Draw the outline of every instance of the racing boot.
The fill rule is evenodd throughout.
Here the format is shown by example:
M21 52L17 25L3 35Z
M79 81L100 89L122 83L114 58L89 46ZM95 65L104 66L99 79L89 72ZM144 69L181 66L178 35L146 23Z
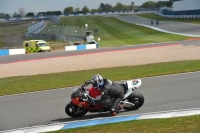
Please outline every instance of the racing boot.
M119 112L118 109L111 109L109 114L109 118L111 116L116 116L118 113Z

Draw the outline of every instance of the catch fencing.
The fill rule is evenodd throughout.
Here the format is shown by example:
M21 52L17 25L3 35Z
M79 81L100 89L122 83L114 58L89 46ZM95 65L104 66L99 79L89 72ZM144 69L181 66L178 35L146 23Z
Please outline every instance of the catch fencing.
M84 39L86 35L87 27L83 27L67 26L59 26L55 25L53 26L49 26L44 29L44 30L37 34L31 34L32 37L41 39L50 40L57 40L69 42L73 42L80 41L84 40Z
M45 25L44 20L41 21L37 23L34 23L34 20L33 23L33 24L29 26L28 25L28 30L26 34L24 35L29 36L32 34L36 34L43 30L46 26L46 23Z
M49 19L50 21L56 23L57 24L61 24L60 17L58 16L50 16Z
M49 17L50 21L55 23L59 25L46 26L44 20L41 21L37 23L33 24L28 27L28 32L26 33L26 37L32 38L35 39L54 40L58 40L68 42L76 42L82 41L85 39L86 35L87 27L83 26L84 27L68 26L64 26L60 25L60 22L60 18L56 16L53 16Z

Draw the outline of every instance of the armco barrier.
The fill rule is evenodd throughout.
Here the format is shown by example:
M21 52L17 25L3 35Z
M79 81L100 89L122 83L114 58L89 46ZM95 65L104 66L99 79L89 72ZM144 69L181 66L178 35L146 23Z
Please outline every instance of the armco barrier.
M88 45L84 44L80 44L82 45L70 46L65 46L65 51L79 50L93 49L94 49L98 48L98 44L86 44Z
M0 56L14 55L23 54L25 54L25 49L6 49L4 50L0 50Z

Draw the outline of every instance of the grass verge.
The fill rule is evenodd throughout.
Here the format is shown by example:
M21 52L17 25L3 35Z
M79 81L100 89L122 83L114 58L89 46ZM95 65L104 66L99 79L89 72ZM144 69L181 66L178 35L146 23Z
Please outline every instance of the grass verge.
M103 133L101 132L108 133L199 133L200 129L200 115L195 115L193 116L189 116L173 118L157 119L139 120L135 121L131 121L116 123L100 125L86 127L80 128L71 129L56 131L50 133Z
M39 75L29 76L12 77L6 78L1 78L0 81L0 95L5 95L37 91L46 90L59 88L72 86L76 86L83 83L86 80L90 79L94 74L98 73L102 75L102 76L110 79L114 81L120 80L124 80L138 78L155 76L169 74L194 71L199 71L200 69L200 60L193 60L191 61L181 61L177 62L161 63L145 65L135 66L116 67L112 68L96 69L80 71L57 73Z
M92 16L93 17L87 16L78 16L74 17L62 17L61 20L62 23L67 26L79 26L81 27L88 23L89 29L89 30L93 31L93 29L97 29L99 33L95 34L95 38L97 41L97 38L101 38L100 45L100 47L112 47L119 46L132 45L139 44L152 43L159 42L176 41L183 40L191 38L189 37L171 34L166 33L157 31L152 29L141 26L139 26L132 24L127 23L120 20L116 18L112 17Z
M18 34L24 33L25 35L26 30L26 26L24 25L19 25L22 23L11 23L7 22L9 23L5 22L7 23L1 23L0 26L0 47L11 47L10 40L9 42L5 40L6 38L11 37L18 36ZM18 43L18 41L17 39L15 43ZM13 47L15 46L12 44L13 45L12 48ZM21 46L22 48L22 43ZM23 22L22 24L24 24ZM8 38L7 40L9 40Z
M200 18L166 18L153 13L148 13L146 14L135 14L138 16L146 18L151 19L162 21L171 21L184 22L196 24L200 24Z

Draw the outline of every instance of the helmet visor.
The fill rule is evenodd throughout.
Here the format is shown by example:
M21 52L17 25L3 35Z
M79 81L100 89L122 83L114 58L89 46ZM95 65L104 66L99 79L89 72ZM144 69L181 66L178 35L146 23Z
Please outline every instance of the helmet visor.
M93 81L95 82L92 82L92 84L94 88L98 88L98 84L97 81Z

